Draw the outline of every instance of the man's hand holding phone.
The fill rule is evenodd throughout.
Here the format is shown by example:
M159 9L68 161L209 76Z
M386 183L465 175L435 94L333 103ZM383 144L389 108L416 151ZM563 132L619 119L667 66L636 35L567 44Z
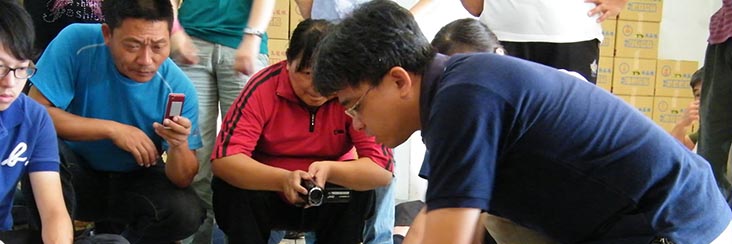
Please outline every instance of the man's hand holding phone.
M171 93L169 95L165 113L163 118L162 123L155 122L153 126L157 134L167 141L170 147L175 147L183 145L187 145L187 140L190 133L192 124L190 120L181 116L185 95L178 93Z

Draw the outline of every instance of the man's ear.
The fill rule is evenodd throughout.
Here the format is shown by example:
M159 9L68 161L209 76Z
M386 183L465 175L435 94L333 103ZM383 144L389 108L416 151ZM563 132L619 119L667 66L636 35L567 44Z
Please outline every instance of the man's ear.
M408 71L401 67L395 66L388 71L386 77L386 81L393 83L399 91L400 96L405 97L411 92L414 80L413 80Z
M101 27L104 39L105 44L109 45L110 41L111 43L112 33L112 29L105 23L101 25Z

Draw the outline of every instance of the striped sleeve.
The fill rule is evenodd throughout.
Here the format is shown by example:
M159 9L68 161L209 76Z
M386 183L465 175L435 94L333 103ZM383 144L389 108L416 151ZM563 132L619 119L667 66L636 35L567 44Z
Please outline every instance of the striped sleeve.
M709 44L718 44L723 43L732 36L732 0L723 0L722 7L711 17L709 26L710 30L709 40Z
M269 94L261 90L264 84L275 81L278 76L287 73L283 73L285 62L269 66L252 76L247 84L233 104L222 122L221 129L215 143L213 152L211 156L211 160L220 158L240 153L251 156L254 149L260 137L267 119L267 101Z

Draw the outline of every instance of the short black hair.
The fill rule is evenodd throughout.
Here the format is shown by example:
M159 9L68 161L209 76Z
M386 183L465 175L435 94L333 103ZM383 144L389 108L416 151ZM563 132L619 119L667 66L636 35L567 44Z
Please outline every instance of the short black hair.
M327 95L332 94L347 87L358 87L364 80L372 86L378 86L382 78L392 67L399 66L412 73L422 74L437 53L424 36L413 16L406 10L391 0L373 0L360 5L346 18L341 21L321 42L316 51L315 58L313 82L317 91L321 94Z
M312 57L317 45L320 41L330 29L332 25L329 21L320 19L319 20L307 19L298 24L292 34L286 54L288 60L293 60L300 56L300 63L298 64L297 71L302 71L303 69L310 68L312 63Z
M695 72L692 76L690 81L690 85L692 89L698 84L702 83L703 82L704 68L705 67L701 67L700 69Z
M172 28L174 15L172 6L169 0L104 0L102 4L102 12L105 18L105 22L112 30L120 26L125 19L129 18L142 19L150 21L166 21L168 24L169 30Z
M36 53L33 46L35 35L32 21L30 16L19 4L16 0L0 0L0 44L6 52L10 53L15 58L19 60L34 60Z
M475 19L469 18L455 20L440 29L433 39L431 44L441 53L451 55L462 51L477 52L488 52L493 53L497 49L502 47L496 35L483 23Z

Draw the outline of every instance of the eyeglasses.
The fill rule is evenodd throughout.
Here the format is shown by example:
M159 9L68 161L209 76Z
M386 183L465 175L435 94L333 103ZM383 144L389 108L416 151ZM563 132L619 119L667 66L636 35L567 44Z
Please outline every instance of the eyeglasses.
M356 111L358 108L358 107L362 101L366 96L373 88L373 86L372 86L349 108L348 107L345 111L346 114L352 118L354 118L356 117L358 112Z
M11 72L9 71L13 71L15 78L20 79L27 79L33 76L37 70L37 69L32 61L28 67L24 67L12 68L2 65L0 65L0 78L3 78Z

